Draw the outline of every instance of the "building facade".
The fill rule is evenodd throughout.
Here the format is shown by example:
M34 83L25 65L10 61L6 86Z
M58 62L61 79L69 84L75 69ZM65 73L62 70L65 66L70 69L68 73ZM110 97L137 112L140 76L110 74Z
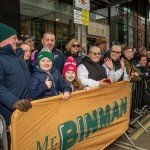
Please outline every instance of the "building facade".
M44 33L49 31L54 33L56 36L56 46L63 51L65 50L65 46L71 38L77 38L85 45L87 50L95 43L97 37L105 37L108 41L108 47L110 47L114 41L117 41L128 46L138 48L143 46L150 50L149 29L150 24L149 7L149 0L104 0L90 1L90 22L89 26L79 25L74 23L74 1L68 0L16 0L12 1L6 0L2 0L0 7L1 11L0 16L0 22L3 22L13 27L17 30L19 36L26 34L35 36L36 44L38 44L43 34Z

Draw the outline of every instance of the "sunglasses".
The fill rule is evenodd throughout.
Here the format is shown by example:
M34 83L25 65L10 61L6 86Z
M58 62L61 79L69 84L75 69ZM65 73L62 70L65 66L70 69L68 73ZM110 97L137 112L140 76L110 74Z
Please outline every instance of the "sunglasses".
M116 51L110 51L113 53L120 54L122 52Z
M98 56L102 54L100 53L99 53L93 52L95 53L91 53L96 56L97 54Z
M75 45L74 43L72 46L73 47L78 47L79 49L80 45L79 44Z

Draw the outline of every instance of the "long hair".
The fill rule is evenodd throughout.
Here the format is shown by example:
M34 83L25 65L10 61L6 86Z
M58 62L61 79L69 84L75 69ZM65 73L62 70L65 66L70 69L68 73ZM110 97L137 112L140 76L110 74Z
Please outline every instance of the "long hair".
M73 82L72 83L73 86L78 90L83 90L84 89L84 85L81 83L80 79L76 76ZM69 83L65 78L64 76L65 81L68 83Z

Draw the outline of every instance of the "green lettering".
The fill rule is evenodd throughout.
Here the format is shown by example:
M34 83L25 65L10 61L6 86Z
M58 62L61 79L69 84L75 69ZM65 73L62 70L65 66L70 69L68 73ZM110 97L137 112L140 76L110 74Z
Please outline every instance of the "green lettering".
M48 150L48 136L46 136L44 144L42 148L41 149L40 141L37 142L37 146L36 150L44 150ZM45 146L45 149L44 148Z
M125 98L120 100L120 116L121 118L122 114L125 114L127 111L127 97L125 97Z
M113 122L115 117L118 119L119 118L119 114L118 103L115 101L113 104L112 116L111 123Z
M74 145L76 141L78 136L77 132L77 128L75 122L71 121L67 121L69 122L66 122L60 125L59 127L60 143L60 149L62 150L66 150L73 146Z
M100 123L100 128L105 127L109 125L110 125L110 105L106 105L105 110L105 114L103 108L98 109L98 114L100 115L98 115Z
M77 119L78 123L78 127L79 133L78 141L80 142L84 140L84 124L82 116L79 116Z
M97 112L95 109L93 112L92 110L92 117L91 116L89 113L85 114L85 118L84 116L86 128L86 133L85 137L87 138L89 136L91 129L93 133L94 132L98 129L98 125ZM93 120L92 118L93 117Z

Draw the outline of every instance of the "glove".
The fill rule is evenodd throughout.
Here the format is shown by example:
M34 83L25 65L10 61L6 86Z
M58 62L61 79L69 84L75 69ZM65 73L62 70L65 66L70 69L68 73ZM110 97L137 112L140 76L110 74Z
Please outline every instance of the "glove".
M26 112L31 108L32 108L31 102L27 99L24 99L17 101L13 106L14 111L16 109L17 109L21 111L25 111Z

